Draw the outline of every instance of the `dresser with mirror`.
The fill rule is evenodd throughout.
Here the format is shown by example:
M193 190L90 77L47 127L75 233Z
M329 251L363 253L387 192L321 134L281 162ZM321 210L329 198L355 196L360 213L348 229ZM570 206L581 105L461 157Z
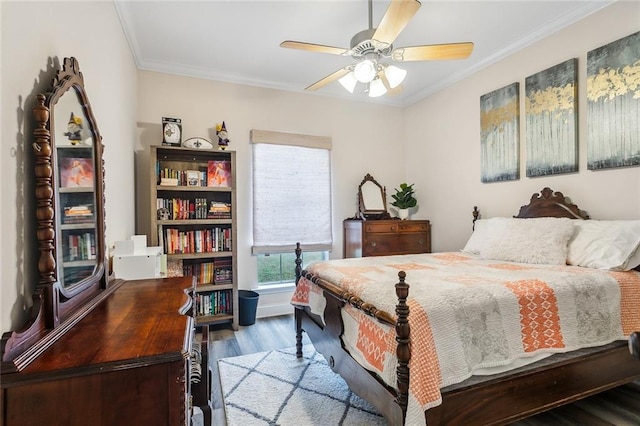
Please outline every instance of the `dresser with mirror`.
M37 241L24 243L38 245L38 281L31 296L33 301L28 320L22 327L3 334L0 347L1 365L0 378L1 424L8 426L32 424L99 425L131 424L188 425L191 411L191 364L194 324L191 314L193 277L128 281L114 279L110 273L105 231L105 188L102 139L85 88L83 75L75 58L65 58L48 91L36 95L33 110L34 133L31 146L34 157Z
M397 218L392 218L386 207L386 189L371 174L366 174L358 188L358 211L355 217L343 220L343 254L344 258L375 256L408 254L431 253L431 228L429 220L401 220Z

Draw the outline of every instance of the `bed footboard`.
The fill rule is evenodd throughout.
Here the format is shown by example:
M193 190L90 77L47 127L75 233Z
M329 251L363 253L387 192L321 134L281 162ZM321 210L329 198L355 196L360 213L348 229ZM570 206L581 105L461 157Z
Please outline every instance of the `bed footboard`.
M303 276L322 288L327 302L324 314L324 326L305 308L295 307L296 339L296 354L298 358L302 357L302 331L306 332L317 351L323 355L332 369L343 377L352 391L369 402L393 425L404 424L408 401L410 373L409 375L409 364L411 357L409 314L410 310L407 301L410 286L405 282L406 274L403 270L398 272L399 280L395 287L398 300L395 311L396 318L391 317L388 313L381 311L346 291L336 288L307 272L302 270L301 263L302 250L298 242L295 250L296 258L295 262L296 286ZM347 303L381 322L395 327L397 344L396 353L398 360L396 389L392 389L358 364L344 348L341 339L345 327L342 322L341 309Z

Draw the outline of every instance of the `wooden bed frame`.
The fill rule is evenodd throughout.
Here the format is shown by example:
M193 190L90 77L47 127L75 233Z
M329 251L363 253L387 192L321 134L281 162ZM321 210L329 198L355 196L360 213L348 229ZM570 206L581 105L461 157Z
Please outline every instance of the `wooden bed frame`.
M370 403L393 425L404 425L410 377L408 365L411 357L409 317L409 308L406 303L409 291L404 270L398 273L399 281L396 285L397 302L395 315L397 319L328 282L318 278L301 268L301 249L299 243L296 248L296 283L303 276L322 288L327 302L324 314L325 323L306 308L296 306L295 312L297 357L302 357L302 331L306 332L317 351L323 354L332 369L344 378L351 390ZM424 412L428 426L443 424L494 425L510 423L582 398L640 379L640 340L640 331L632 334L628 342L617 342L601 347L554 355L533 364L505 373L489 376L475 376L461 383L442 389L442 404ZM350 304L383 323L395 326L397 346L397 391L386 385L376 376L359 365L344 348L341 342L343 327L340 311L345 304ZM561 193L545 188L538 194L533 194L529 203L521 208L516 218L549 217L566 217L583 220L590 218ZM474 207L474 223L479 212Z

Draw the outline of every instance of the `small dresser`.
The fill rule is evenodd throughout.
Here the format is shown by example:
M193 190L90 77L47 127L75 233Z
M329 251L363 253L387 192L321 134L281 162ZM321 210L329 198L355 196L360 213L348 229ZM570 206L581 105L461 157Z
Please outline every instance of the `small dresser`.
M430 224L428 220L400 220L396 219L384 220L368 220L348 219L343 222L344 235L343 244L344 258L391 255L426 253L431 253L431 239Z

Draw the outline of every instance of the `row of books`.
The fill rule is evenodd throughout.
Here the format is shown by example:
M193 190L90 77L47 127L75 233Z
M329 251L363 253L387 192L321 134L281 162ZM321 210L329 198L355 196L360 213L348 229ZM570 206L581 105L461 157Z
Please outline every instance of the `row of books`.
M198 316L210 315L229 314L233 314L233 294L231 289L204 294L198 293L195 297L195 311Z
M184 264L181 259L167 261L167 266L168 276L195 276L197 285L222 284L232 284L233 280L232 260L230 259L217 259L212 262L204 262L200 263Z
M169 212L169 219L173 220L196 219L207 219L208 203L206 198L194 198L193 200L177 198L157 198L157 209L166 208Z
M64 208L63 221L64 224L85 223L89 223L93 222L94 218L93 213L93 205L89 204L85 205L68 206Z
M169 254L207 253L232 250L231 228L214 227L209 229L189 230L181 230L177 228L165 228L164 231L159 233L162 237L161 245L164 249L164 253Z
M157 198L157 209L165 208L169 211L169 220L202 219L231 219L231 204L213 201L209 204L206 198L183 199L179 198Z
M183 170L170 167L163 167L160 161L157 162L156 167L157 183L161 185L182 186L224 187L230 187L232 182L231 177L231 165L230 161L222 160L208 160L206 170Z
M91 232L86 232L84 233L68 235L68 244L67 251L68 255L66 260L70 261L83 260L91 260L96 258L96 249L95 234Z

